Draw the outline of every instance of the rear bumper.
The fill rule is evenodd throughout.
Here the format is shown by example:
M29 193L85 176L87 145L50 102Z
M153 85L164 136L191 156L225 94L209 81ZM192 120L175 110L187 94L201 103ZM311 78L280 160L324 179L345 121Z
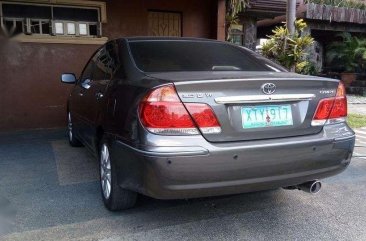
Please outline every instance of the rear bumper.
M112 157L115 161L118 173L118 181L121 187L135 191L158 199L175 199L222 195L263 190L299 184L311 180L320 179L334 175L343 171L350 162L355 141L354 132L344 124L338 128L338 133L333 129L324 129L320 134L309 136L277 139L273 140L213 144L200 139L202 145L178 146L153 146L141 148L132 147L117 140L112 146ZM198 144L197 140L189 142L185 139L184 143Z

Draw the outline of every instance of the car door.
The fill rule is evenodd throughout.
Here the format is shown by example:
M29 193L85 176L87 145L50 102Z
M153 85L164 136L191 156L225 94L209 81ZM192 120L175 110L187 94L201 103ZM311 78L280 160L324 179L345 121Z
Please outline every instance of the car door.
M92 60L94 64L90 89L85 93L85 98L87 102L87 108L85 108L85 115L87 123L87 128L85 134L86 140L91 148L95 148L97 144L97 131L98 127L101 123L102 116L106 109L106 92L111 80L112 75L116 67L116 62L114 56L114 42L109 42L99 50Z
M122 108L130 103L130 95L136 95L136 93L130 89L127 83L127 78L126 71L123 59L124 58L123 54L126 54L127 50L126 45L116 42L111 46L106 46L109 48L107 50L111 56L113 60L113 65L111 79L110 83L109 83L105 97L107 105L104 121L105 126L104 130L110 133L118 133L119 128L120 126L124 127L123 123L125 119L127 108Z
M73 122L73 126L75 131L77 135L80 139L84 140L85 120L85 104L86 104L84 95L87 89L90 88L90 83L92 76L93 65L94 65L93 61L89 60L81 74L79 79L76 85L71 94L71 99L69 105L69 109L71 113Z

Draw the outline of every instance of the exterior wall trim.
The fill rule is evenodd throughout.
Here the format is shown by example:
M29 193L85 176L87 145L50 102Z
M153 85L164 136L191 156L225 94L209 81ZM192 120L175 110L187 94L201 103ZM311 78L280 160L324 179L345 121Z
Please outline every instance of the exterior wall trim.
M97 45L101 45L107 42L109 38L105 37L98 38L84 37L62 37L34 35L30 36L22 34L13 38L12 40L20 42L31 43L37 43L58 44L86 44Z

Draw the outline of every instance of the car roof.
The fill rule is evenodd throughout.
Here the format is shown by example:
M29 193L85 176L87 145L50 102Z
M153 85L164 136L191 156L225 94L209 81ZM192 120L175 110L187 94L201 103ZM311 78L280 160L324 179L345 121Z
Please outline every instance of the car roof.
M129 37L123 38L121 39L125 39L129 42L140 41L165 41L169 40L176 41L192 41L203 42L201 41L208 42L217 42L226 43L224 42L212 39L201 38L187 37L163 37L145 36L137 36L135 37Z

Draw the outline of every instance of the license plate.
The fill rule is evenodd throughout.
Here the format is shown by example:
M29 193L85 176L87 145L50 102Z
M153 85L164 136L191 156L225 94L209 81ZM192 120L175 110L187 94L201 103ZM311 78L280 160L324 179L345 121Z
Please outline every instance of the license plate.
M261 106L242 107L241 111L242 119L242 124L243 128L257 128L270 127L285 126L289 126L293 125L293 121L292 114L291 105L259 105Z

